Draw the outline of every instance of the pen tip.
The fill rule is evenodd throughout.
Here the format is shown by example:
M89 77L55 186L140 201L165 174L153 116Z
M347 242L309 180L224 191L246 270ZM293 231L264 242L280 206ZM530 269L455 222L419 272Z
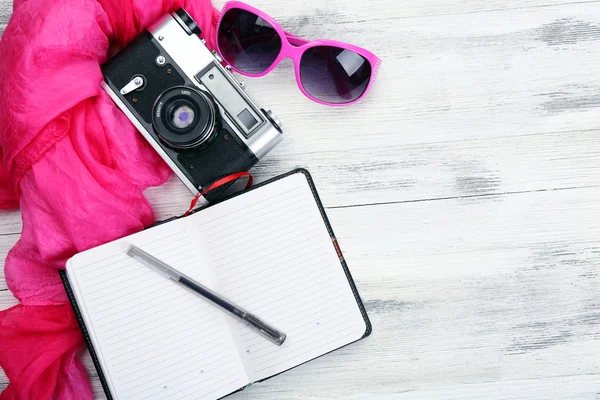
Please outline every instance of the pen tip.
M279 346L283 345L283 344L285 341L287 337L287 336L284 332L280 337L277 344Z

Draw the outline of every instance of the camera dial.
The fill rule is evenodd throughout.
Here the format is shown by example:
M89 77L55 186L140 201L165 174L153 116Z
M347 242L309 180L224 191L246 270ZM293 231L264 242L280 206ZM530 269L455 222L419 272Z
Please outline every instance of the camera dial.
M189 36L193 34L199 36L202 32L200 28L194 20L183 8L180 8L172 14L174 18L180 25Z
M271 110L267 110L261 109L266 116L276 129L281 133L283 132L282 129L282 124L281 122L275 115Z
M153 113L153 127L160 138L168 145L175 148L186 149L207 145L213 140L217 133L218 114L217 107L210 95L191 87L183 86L177 86L167 90L160 95L154 104Z

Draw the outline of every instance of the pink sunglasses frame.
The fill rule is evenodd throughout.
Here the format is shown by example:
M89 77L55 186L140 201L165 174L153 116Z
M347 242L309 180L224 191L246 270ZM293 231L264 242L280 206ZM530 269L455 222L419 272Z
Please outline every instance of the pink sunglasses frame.
M250 74L239 70L232 65L229 66L235 71L245 76L252 77L261 77L267 74L271 71L285 58L290 58L293 60L297 84L301 92L308 98L317 103L330 106L345 106L353 104L359 101L367 95L377 77L382 61L376 56L368 50L346 43L332 40L322 39L310 41L297 37L285 31L275 20L265 13L245 3L238 1L229 1L225 5L220 15L217 25L215 41L218 53L222 56L222 53L219 47L218 33L221 21L226 12L232 9L241 9L252 13L260 17L266 21L274 28L281 38L282 43L282 47L278 56L269 68L263 72L258 74ZM365 90L359 98L347 103L335 103L325 102L310 95L304 88L301 81L300 72L300 61L303 53L308 49L317 46L333 46L353 51L364 57L370 63L372 70L369 82Z

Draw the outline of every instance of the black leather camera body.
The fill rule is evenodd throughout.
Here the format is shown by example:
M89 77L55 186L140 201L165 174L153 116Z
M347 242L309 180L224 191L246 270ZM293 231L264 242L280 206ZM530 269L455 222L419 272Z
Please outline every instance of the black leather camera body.
M200 37L200 29L194 21L182 8L173 13L164 16L102 66L104 78L103 87L119 107L173 170L193 194L197 194L218 179L236 172L247 171L280 142L282 138L281 124L272 112L261 109L248 97L241 85L226 68L222 67L218 54L210 51Z

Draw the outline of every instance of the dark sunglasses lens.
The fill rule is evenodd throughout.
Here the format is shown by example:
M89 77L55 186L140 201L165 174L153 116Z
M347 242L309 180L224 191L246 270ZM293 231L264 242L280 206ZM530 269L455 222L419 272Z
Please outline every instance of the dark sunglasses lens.
M342 104L351 102L357 99L365 92L371 77L372 68L368 60L354 51L332 46L317 46L308 49L303 53L300 63L300 75L302 84L306 92L314 98L327 103Z
M282 48L281 38L275 29L264 19L250 12L235 8L227 11L222 17L218 32L218 42L221 53L226 62L244 73L257 74L266 71L274 62Z

